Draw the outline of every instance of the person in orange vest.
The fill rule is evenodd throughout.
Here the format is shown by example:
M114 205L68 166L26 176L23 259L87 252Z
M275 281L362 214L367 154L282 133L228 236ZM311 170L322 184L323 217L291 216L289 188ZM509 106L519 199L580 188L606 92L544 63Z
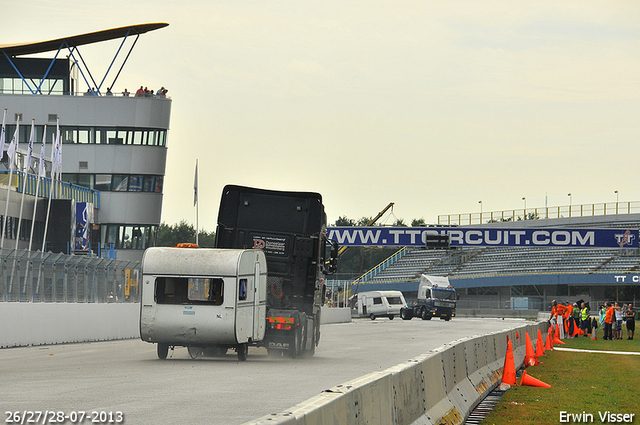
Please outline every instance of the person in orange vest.
M558 315L557 308L557 302L558 301L554 300L552 301L552 305L550 317L548 321L553 325L555 325L557 322L557 313Z
M615 314L613 305L610 301L605 304L607 310L605 314L604 325L604 335L603 340L612 340L613 336L612 327Z

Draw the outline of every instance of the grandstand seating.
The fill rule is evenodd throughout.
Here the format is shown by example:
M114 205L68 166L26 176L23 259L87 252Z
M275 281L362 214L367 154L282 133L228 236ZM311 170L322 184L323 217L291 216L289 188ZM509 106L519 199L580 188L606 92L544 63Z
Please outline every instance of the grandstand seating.
M369 279L369 283L393 282L417 280L422 273L455 277L478 277L535 274L584 273L628 273L640 269L640 254L637 250L619 249L557 248L553 247L541 248L503 248L478 248L460 249L451 251L416 249L408 250L403 257L390 264Z
M479 278L499 276L550 274L573 274L618 273L623 274L640 272L640 249L597 248L527 247L491 247L461 248L449 250L430 250L406 247L360 278L360 283L384 283L417 281L422 273L445 276L453 278ZM586 217L573 217L539 220L532 220L510 223L501 223L501 226L551 227L626 228L640 228L640 214L633 213Z

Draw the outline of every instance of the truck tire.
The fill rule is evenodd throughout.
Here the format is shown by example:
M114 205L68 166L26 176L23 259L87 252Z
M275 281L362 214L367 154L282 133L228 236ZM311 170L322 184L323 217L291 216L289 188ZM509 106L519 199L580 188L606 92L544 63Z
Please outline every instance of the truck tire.
M389 320L393 320L394 319L394 315L389 315L388 318L389 316Z
M167 345L169 344L159 343L157 345L157 354L159 359L164 360L167 358L169 346Z
M432 317L429 313L426 308L423 308L421 311L421 319L424 320L431 320L431 316Z
M448 316L444 317L445 322L446 321L450 321L451 320L451 316Z
M376 318L376 317L372 312L369 316L371 320L375 320Z
M412 312L407 309L402 308L400 312L400 316L402 320L411 320L413 315Z
M246 343L242 343L244 344L239 344L236 348L237 353L237 357L239 361L245 361L247 360L248 352L248 344Z
M294 330L294 335L292 343L290 344L289 351L289 356L293 359L297 358L300 352L300 333L297 329L295 332Z
M313 357L315 353L316 343L315 337L316 335L315 327L310 331L312 332L307 332L308 336L308 338L311 338L311 342L310 347L312 347L308 350L304 350L302 353L302 358L309 358ZM306 342L303 342L303 347L306 347Z

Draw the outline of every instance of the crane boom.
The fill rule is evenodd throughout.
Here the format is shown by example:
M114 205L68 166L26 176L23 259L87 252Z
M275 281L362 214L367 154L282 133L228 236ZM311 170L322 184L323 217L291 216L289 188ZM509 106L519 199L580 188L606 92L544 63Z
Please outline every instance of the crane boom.
M388 205L366 224L366 226L373 226L377 220L381 218L388 210L394 206L394 202L390 202ZM338 253L338 257L340 257L348 248L348 246L343 246L339 249Z

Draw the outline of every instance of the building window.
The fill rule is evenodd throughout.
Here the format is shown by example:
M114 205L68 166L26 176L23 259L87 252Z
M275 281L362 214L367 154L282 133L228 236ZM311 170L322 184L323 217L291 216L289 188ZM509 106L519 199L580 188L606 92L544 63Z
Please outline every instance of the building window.
M112 190L115 191L127 191L128 189L129 176L127 175L113 175L112 186Z
M95 184L94 189L100 191L111 191L111 181L112 177L111 174L96 174L95 179Z
M102 239L108 248L113 245L115 249L136 250L143 250L156 244L158 226L154 225L130 225L109 224L101 226L101 233Z

